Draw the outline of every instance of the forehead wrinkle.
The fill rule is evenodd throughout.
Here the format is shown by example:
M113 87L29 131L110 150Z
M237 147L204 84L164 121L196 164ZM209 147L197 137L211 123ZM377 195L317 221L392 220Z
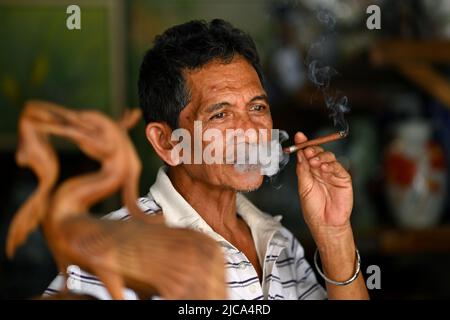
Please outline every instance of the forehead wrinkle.
M200 104L202 104L206 107L216 103L228 102L231 105L235 105L238 99L245 104L249 103L254 98L257 96L261 96L266 94L264 90L260 87L250 81L244 83L237 81L228 81L231 82L239 82L236 84L230 83L210 84L210 86L205 88L205 89L201 95L201 99Z
M206 108L215 103L227 102L231 105L235 105L239 102L246 104L250 102L253 97L263 94L266 94L253 67L242 58L237 58L233 62L228 64L218 63L213 63L199 70L190 70L185 73L187 82L190 88L193 105L195 109L194 114L199 114Z

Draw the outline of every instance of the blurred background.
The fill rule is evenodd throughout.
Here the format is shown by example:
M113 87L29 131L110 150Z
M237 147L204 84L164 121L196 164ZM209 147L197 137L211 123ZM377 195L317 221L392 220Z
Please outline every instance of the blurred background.
M125 108L138 106L136 81L143 53L151 46L154 37L173 25L196 19L222 18L250 34L256 42L264 66L275 127L288 131L291 143L294 132L301 130L311 137L334 131L347 122L350 134L347 139L326 145L350 171L353 177L355 200L352 218L357 244L362 256L364 275L369 265L379 266L381 273L381 288L369 291L373 299L423 299L450 298L450 203L449 199L450 123L450 0L365 1L361 0L249 0L166 0L22 1L0 0L0 299L29 298L41 294L56 274L56 268L41 231L34 232L12 261L7 259L4 251L7 228L15 212L36 187L36 179L31 171L17 167L14 157L18 116L26 100L43 99L74 108L97 109L117 118ZM279 175L265 182L261 189L248 195L265 212L283 215L283 222L301 241L311 262L315 246L303 221L297 197L295 163L292 159ZM140 194L146 194L161 163L145 139L143 120L131 133L143 163ZM61 181L70 176L97 169L98 165L71 145L60 143L59 152L62 168ZM68 30L66 7L76 3L81 9L81 30ZM120 207L120 200L115 196L94 208L94 214L101 215ZM376 22L366 10L373 3L381 9L380 29L370 29ZM336 125L333 106L338 106L342 116Z

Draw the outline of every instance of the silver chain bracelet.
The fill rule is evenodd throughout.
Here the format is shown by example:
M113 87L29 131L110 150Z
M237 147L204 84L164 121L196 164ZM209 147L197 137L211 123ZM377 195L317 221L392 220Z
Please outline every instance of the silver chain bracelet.
M356 266L356 270L353 276L349 279L345 281L341 282L332 280L327 277L321 270L318 265L317 260L318 254L319 252L317 248L314 255L314 263L317 271L323 279L327 282L337 286L344 286L349 284L355 280L358 276L360 271L361 260L360 257L359 252L356 248L356 259L357 257Z

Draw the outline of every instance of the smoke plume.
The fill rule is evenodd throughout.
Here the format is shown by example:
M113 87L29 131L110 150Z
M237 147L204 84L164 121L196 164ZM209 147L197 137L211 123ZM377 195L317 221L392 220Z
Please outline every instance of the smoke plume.
M348 104L348 98L339 91L337 90L332 90L330 87L332 77L338 74L337 70L326 63L326 51L329 46L330 37L335 34L335 29L336 21L332 14L326 10L319 10L316 16L318 21L325 29L325 31L318 41L314 42L309 49L306 61L309 79L322 94L326 106L330 112L329 116L332 118L334 126L340 130L344 130L348 134L349 127L344 115L350 111L350 107Z

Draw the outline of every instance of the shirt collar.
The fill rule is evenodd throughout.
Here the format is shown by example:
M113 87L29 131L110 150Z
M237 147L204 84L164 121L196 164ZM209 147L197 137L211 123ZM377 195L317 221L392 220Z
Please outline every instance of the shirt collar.
M192 207L176 190L170 180L166 172L168 167L163 166L159 169L155 183L150 188L149 195L161 208L165 217L166 224L173 227L190 228L207 234L231 249L236 249L221 236L213 230L197 212ZM269 242L275 233L281 229L281 223L280 225L281 216L273 217L262 212L245 197L241 193L237 193L236 202L236 208L238 213L248 225L251 230L260 261L264 261L264 256Z

